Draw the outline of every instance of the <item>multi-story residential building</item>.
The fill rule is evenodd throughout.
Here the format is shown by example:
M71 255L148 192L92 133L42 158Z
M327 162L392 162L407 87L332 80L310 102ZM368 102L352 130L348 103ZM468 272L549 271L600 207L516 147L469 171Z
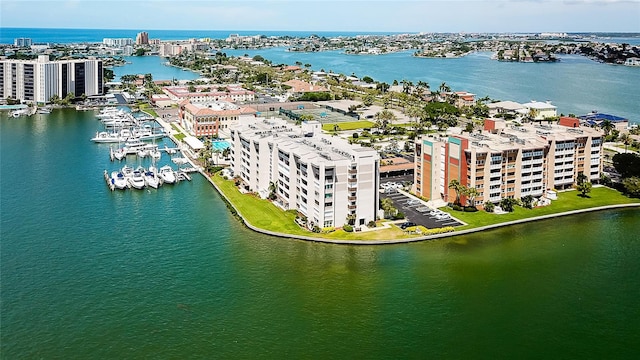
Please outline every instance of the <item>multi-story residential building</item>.
M456 194L449 186L451 180L457 180L462 185L475 188L480 194L474 198L475 205L481 205L486 201L497 202L504 198L519 198L529 195L536 197L544 195L547 190L570 188L575 184L580 173L587 176L588 181L599 182L602 166L602 133L596 129L551 125L507 126L504 121L487 119L482 133L466 134L458 133L443 137L423 137L416 145L416 162L414 174L414 190L419 195L434 201L454 202Z
M147 32L141 32L137 34L136 39L135 41L136 45L148 45L149 43L149 37Z
M101 60L93 59L68 60L50 61L48 55L40 55L37 60L0 60L0 98L11 98L24 101L44 103L49 102L50 98L55 95L61 98L66 97L70 92L78 96L83 94L87 96L99 95L103 93L103 64Z
M182 101L179 105L178 115L184 128L196 137L207 136L218 136L220 131L228 132L230 128L240 120L242 116L253 118L256 113L255 110L249 107L240 107L232 103L224 101L200 102L193 103L188 99Z
M310 226L329 227L341 227L350 221L358 227L376 219L379 197L379 155L374 149L349 144L347 140L321 134L320 123L316 122L303 123L301 128L280 119L268 119L258 118L250 120L242 120L238 126L231 129L231 166L235 174L241 178L247 190L256 192L263 198L269 197L271 191L275 192L274 203L286 210L294 209L307 217Z
M130 45L133 45L133 40L130 38L104 38L103 40L103 44L107 46L116 47L122 47Z
M14 41L14 46L19 47L30 47L32 44L32 39L30 38L15 38Z
M244 89L241 85L226 85L222 86L210 85L198 85L193 87L181 86L166 86L161 89L171 100L179 102L188 99L192 103L204 103L220 101L239 102L253 101L255 98L255 93L252 91Z

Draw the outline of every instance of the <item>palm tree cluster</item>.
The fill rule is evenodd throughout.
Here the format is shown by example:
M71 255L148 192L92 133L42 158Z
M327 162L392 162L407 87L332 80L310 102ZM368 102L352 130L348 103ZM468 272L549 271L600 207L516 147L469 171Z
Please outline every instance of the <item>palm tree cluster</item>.
M458 180L454 179L449 182L448 188L454 190L456 194L456 198L452 205L462 207L461 198L464 197L466 201L465 207L475 208L475 198L479 195L479 191L474 187L471 187L461 184Z

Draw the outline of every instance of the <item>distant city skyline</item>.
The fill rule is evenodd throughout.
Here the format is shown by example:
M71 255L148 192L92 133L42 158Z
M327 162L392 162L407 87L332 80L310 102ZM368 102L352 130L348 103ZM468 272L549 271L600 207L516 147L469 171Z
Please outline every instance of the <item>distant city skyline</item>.
M110 0L3 0L0 4L0 22L2 27L168 30L232 30L279 31L342 31L385 32L622 32L640 32L640 0L568 0L564 1L542 0L407 0L397 1L357 0L343 1L289 0L255 1L246 0L220 1Z

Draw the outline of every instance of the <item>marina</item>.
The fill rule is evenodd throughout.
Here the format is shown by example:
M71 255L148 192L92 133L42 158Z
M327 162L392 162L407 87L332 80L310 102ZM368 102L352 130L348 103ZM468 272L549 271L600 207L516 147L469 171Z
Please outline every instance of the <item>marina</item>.
M112 163L116 161L126 163L119 169L105 169L103 175L106 185L111 191L128 189L141 190L148 188L157 189L166 184L176 184L182 181L192 181L190 173L199 171L190 159L182 154L182 150L168 137L162 126L158 125L156 120L147 116L135 116L125 108L106 107L94 116L107 128L114 120L125 119L129 126L123 126L117 131L98 131L91 141L98 145L109 144L109 158ZM175 168L168 164L158 166L162 159L162 153L165 153L173 164L178 165ZM126 162L130 160L138 164L134 168ZM113 143L119 143L114 149ZM160 140L160 145L155 141Z

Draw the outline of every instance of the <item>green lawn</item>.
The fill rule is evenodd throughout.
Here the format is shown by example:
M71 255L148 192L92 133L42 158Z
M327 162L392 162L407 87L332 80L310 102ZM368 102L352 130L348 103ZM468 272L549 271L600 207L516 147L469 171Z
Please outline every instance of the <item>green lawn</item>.
M154 117L159 117L159 116L155 110L148 104L140 104L139 109L140 107L140 110L145 112Z
M232 180L226 180L219 174L215 174L212 178L214 182L233 204L238 211L247 222L256 227L276 232L336 240L374 240L407 239L420 235L408 235L396 226L392 225L390 229L367 232L346 232L342 230L337 230L333 232L317 234L300 228L295 222L295 213L284 211L271 203L252 194L244 194L239 191ZM563 192L558 194L558 200L553 201L551 205L544 207L532 209L525 209L517 206L514 212L500 215L479 211L475 213L466 213L445 208L441 208L469 225L457 227L456 231L538 216L607 205L634 203L640 203L640 199L631 199L610 188L599 187L592 190L589 198L578 197L578 191ZM422 229L424 234L427 229Z
M369 121L365 120L348 122L331 123L327 123L322 125L322 129L325 131L334 131L334 125L339 125L340 131L344 131L360 129L367 129L371 128L375 126L375 124Z
M402 230L395 226L388 229L369 232L346 232L342 230L337 230L330 233L314 233L301 228L294 222L295 214L292 212L286 212L272 204L270 201L261 199L255 195L240 193L233 181L224 179L219 173L212 177L213 181L234 205L238 211L248 223L259 228L282 233L338 240L377 240L410 238L415 236L406 235Z
M552 214L575 210L610 205L634 203L640 203L640 199L633 199L626 197L617 191L606 187L597 187L592 189L588 199L579 196L577 191L558 192L558 199L553 201L551 205L532 209L525 209L516 205L514 212L500 215L486 212L482 210L474 213L467 213L459 211L455 211L447 207L440 208L442 210L448 212L453 216L467 223L468 225L455 228L458 230L467 229L527 218Z

